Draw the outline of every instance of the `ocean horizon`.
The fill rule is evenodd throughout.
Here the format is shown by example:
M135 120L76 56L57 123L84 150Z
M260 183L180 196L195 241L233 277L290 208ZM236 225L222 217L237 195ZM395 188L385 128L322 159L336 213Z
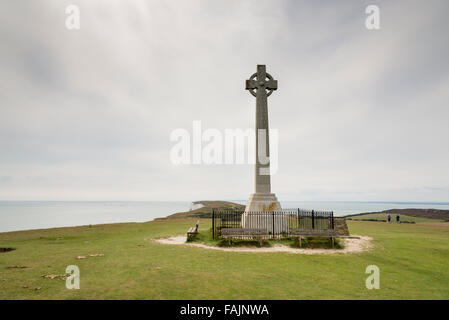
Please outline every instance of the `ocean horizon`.
M100 224L132 222L144 222L164 217L177 212L189 211L192 203L191 201L8 201L0 201L0 232L4 232L25 230ZM449 210L449 202L415 202L393 201L280 201L282 208L296 208L333 211L335 216L342 216L350 214L381 211L392 209L421 208L430 208L444 210ZM226 200L242 204L246 204L246 200Z

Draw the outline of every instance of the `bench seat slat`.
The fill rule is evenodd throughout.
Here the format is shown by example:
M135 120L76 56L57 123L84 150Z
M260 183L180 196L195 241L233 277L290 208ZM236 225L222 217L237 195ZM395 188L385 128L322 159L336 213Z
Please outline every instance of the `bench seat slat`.
M268 231L265 229L245 228L223 228L225 229L221 229L221 235L224 236L250 236L265 235L269 235Z
M266 229L248 228L222 228L221 231L221 236L227 238L237 237L260 236L269 236L270 232ZM332 229L319 230L317 229L290 229L289 235L294 237L298 236L309 237L336 237L336 231Z

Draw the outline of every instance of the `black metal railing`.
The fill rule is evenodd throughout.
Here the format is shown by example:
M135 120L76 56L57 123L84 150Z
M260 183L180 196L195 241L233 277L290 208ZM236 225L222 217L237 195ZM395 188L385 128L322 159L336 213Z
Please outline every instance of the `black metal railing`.
M325 230L334 229L334 220L333 211L321 211L297 209L283 209L285 210L270 212L253 212L217 210L213 210L212 215L212 235L214 239L221 237L221 230L225 228L263 229L266 230L268 237L273 238L288 237L292 229L304 229Z

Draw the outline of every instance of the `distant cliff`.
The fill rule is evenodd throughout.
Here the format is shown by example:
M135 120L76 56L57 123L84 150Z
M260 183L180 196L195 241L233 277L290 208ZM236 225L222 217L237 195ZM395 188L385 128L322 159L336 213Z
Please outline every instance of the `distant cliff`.
M245 209L245 206L240 204L235 203L226 201L194 201L191 206L192 210L189 211L176 213L168 216L167 219L178 218L194 217L203 218L211 218L213 209L219 210L242 211Z
M345 216L347 217L351 217L369 214L385 213L404 215L415 217L449 221L449 210L430 209L411 208L407 209L391 209L378 212L373 212L363 213Z

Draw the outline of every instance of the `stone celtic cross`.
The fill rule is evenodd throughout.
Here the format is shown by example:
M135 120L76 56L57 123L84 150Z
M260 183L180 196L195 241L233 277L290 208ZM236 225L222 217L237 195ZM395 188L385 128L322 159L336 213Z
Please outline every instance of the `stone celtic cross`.
M271 194L270 170L269 155L269 135L268 114L267 97L271 95L274 90L277 90L277 80L274 80L272 76L266 72L266 65L257 65L257 72L252 75L249 80L246 80L246 88L252 95L256 97L256 154L255 177L255 194ZM265 157L268 161L262 161Z
M265 65L257 65L257 71L246 82L246 88L252 95L256 97L256 123L255 127L256 139L255 187L255 192L251 195L245 208L241 223L243 228L264 228L271 232L284 232L288 230L288 226L286 218L281 216L269 215L270 219L261 221L260 213L267 213L281 211L281 206L275 194L271 192L269 136L268 110L267 99L278 86L276 81L271 75L267 73Z

